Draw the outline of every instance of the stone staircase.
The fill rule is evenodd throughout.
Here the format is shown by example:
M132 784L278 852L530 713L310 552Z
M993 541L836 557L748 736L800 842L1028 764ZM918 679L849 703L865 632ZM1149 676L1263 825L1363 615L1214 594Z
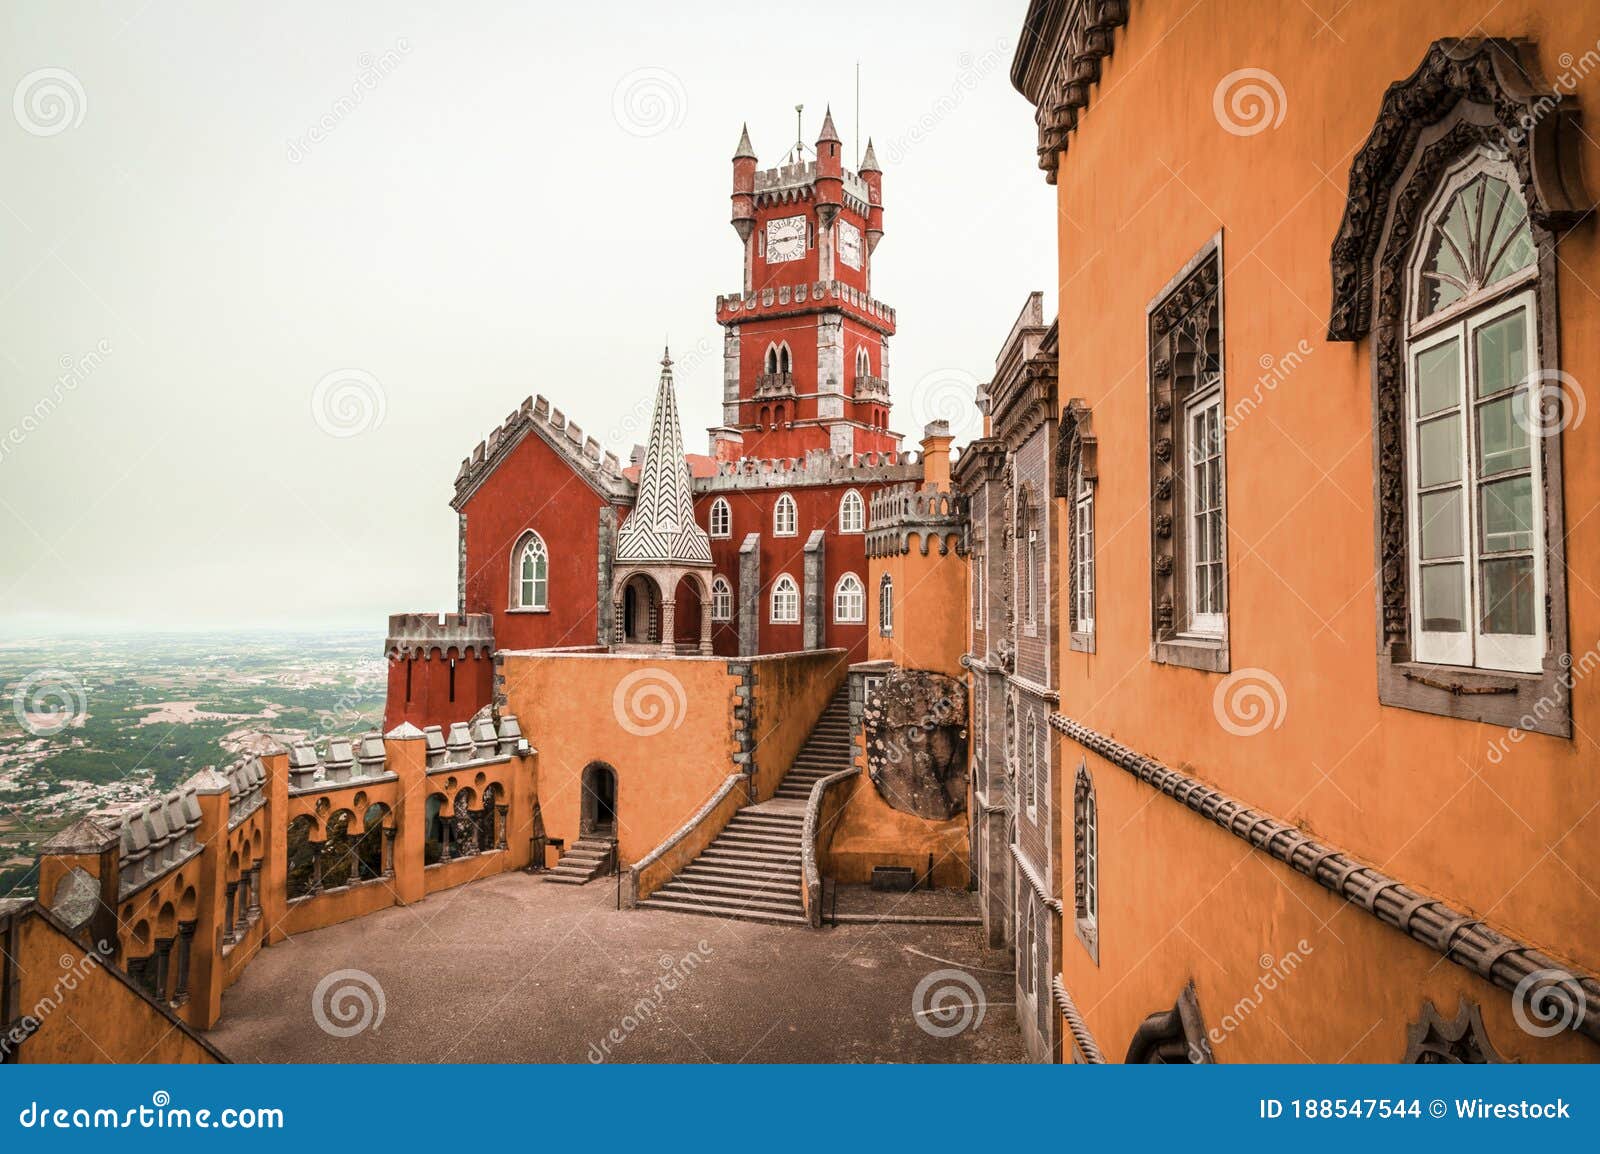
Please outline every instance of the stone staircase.
M824 776L848 767L850 757L847 689L842 688L830 702L772 800L741 809L705 850L670 882L640 902L641 907L775 924L808 925L801 896L802 837L806 805L813 785Z
M561 857L556 867L545 873L545 881L569 885L581 885L607 872L614 859L615 843L608 839L586 838L577 840Z

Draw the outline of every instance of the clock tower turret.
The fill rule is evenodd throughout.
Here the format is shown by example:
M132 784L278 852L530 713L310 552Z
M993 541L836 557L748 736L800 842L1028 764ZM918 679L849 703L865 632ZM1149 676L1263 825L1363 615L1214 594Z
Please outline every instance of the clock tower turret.
M742 291L717 299L717 316L725 331L723 426L742 436L744 456L799 457L818 448L840 455L899 449L900 435L889 431L888 340L895 331L895 311L871 296L871 263L883 232L882 174L870 145L858 173L843 167L842 146L829 111L825 117L813 151L798 142L778 166L761 170L747 131L742 132L733 160L732 222L745 250Z

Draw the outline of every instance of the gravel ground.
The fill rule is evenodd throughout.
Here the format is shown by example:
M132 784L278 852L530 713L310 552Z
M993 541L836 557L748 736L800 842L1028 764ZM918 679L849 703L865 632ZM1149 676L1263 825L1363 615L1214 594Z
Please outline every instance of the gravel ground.
M208 1038L237 1062L1016 1062L1023 1058L1014 1016L1010 954L985 948L977 926L851 925L816 931L646 910L616 911L613 879L568 888L511 873L434 895L416 906L394 909L297 937L263 951L224 997L222 1020Z

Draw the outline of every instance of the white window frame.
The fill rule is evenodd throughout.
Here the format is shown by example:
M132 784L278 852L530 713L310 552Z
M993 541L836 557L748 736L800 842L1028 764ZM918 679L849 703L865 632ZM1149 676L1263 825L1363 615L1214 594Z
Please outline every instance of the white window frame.
M1413 658L1421 663L1506 672L1539 673L1549 641L1543 608L1548 589L1546 512L1542 479L1543 451L1535 432L1541 428L1535 379L1542 370L1539 335L1538 260L1498 282L1485 285L1427 317L1419 317L1425 298L1424 271L1431 239L1457 194L1481 175L1500 180L1527 213L1518 173L1505 161L1479 152L1460 165L1441 185L1428 209L1408 276L1405 410L1407 445L1407 528ZM1482 521L1480 491L1484 478L1477 459L1478 412L1483 403L1476 395L1476 333L1521 310L1524 320L1524 347L1529 375L1522 384L1532 498L1531 516L1535 633L1528 635L1484 634L1481 569L1484 559L1525 553L1486 554L1481 547ZM1423 564L1421 531L1420 428L1450 414L1444 409L1419 419L1416 369L1420 355L1454 341L1457 347L1459 437L1462 551L1456 563L1465 570L1463 633L1424 630L1422 583ZM1517 469L1495 477L1517 475ZM1451 563L1435 558L1430 564Z
M783 573L773 583L770 596L770 623L775 624L799 624L801 619L799 586L789 574Z
M774 535L778 537L795 537L798 532L798 513L797 504L788 492L781 493L774 506L773 517Z
M512 556L511 589L511 610L519 612L549 612L550 555L547 545L539 533L529 529L520 537ZM536 548L544 567L543 596L538 596L540 583L536 569L533 578L525 579L522 574L525 560L529 552ZM525 580L530 581L533 587L531 598L525 598L523 588Z
M1184 403L1183 449L1184 459L1184 544L1187 624L1184 635L1217 640L1226 635L1227 609L1227 555L1226 442L1222 408L1223 398L1221 380L1196 390ZM1199 604L1197 536L1196 532L1197 502L1202 498L1204 486L1195 480L1196 466L1205 462L1195 460L1193 427L1195 418L1208 409L1215 409L1218 432L1216 458L1219 475L1218 505L1213 511L1220 521L1218 544L1220 556L1214 560L1220 567L1222 578L1220 585L1221 605L1217 611L1201 613L1194 608Z
M859 577L851 571L841 576L834 589L833 602L833 619L836 624L864 624L866 614L865 588ZM846 602L846 598L853 598L853 604Z
M716 622L727 622L732 620L733 591L730 582L721 573L713 577L711 588L711 621Z
M865 503L859 491L852 489L844 493L840 500L838 521L839 525L838 531L843 534L859 534L864 532L866 516Z
M1081 906L1075 891L1073 908L1075 934L1098 965L1098 804L1096 791L1086 763L1080 763L1073 785L1072 828L1074 832L1074 876L1081 867L1083 879L1083 892ZM1083 812L1080 837L1079 800L1080 791L1082 795Z
M879 633L883 636L891 636L893 632L894 604L894 594L892 577L885 572L880 579L878 592L879 604Z
M973 554L971 561L971 587L973 622L975 628L982 629L984 622L983 591L985 557L980 554Z
M711 503L708 514L708 535L712 538L725 539L731 536L731 506L727 499L719 496Z
M1076 477L1074 505L1074 587L1077 600L1075 608L1075 632L1093 634L1095 626L1094 583L1095 579L1094 554L1094 488L1085 481L1080 462Z

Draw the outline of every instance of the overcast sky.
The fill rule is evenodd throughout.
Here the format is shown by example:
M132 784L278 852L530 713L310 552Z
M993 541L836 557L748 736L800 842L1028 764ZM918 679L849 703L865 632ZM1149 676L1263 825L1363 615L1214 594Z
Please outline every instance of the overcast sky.
M899 310L891 364L895 427L914 443L924 420L943 415L970 436L969 402L1029 290L1055 291L1053 192L1035 166L1033 112L1007 79L1025 0L757 4L697 3L103 2L11 0L0 15L0 188L0 632L51 633L85 628L382 625L385 613L454 608L456 524L448 503L460 459L525 396L539 391L623 456L643 436L662 343L671 337L687 444L703 451L705 426L719 421L721 335L713 298L740 288L741 250L729 221L730 158L745 120L764 168L790 147L800 102L809 142L829 101L849 158L857 153L855 66L861 60L861 134L874 136L885 176L886 235L875 256L874 294Z

